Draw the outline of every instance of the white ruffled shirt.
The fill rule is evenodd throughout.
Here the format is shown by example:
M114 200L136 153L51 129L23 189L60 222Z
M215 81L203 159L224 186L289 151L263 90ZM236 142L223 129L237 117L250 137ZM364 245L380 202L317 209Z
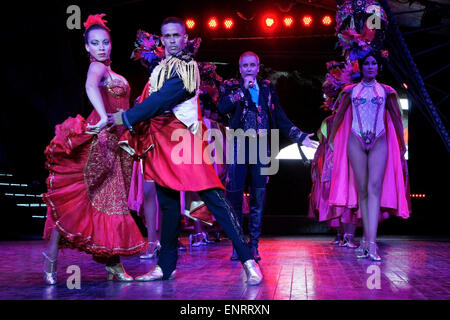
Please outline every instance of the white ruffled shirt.
M177 119L184 124L185 124L189 131L190 131L194 134L196 133L199 127L198 112L198 90L194 97L183 102L174 107L172 111Z

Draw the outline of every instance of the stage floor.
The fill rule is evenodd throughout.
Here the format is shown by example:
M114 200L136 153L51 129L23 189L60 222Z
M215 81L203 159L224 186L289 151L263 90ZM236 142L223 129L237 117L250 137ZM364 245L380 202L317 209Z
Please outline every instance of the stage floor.
M106 281L106 273L103 266L94 262L89 255L72 250L66 250L58 256L58 284L54 286L44 285L41 272L43 259L41 253L46 245L44 241L32 241L0 242L0 299L23 300L35 299L78 300L142 299L161 300L321 300L337 299L342 300L377 299L400 300L421 299L450 299L450 241L446 239L416 239L405 237L381 237L379 243L382 262L376 263L366 260L358 260L353 250L330 245L330 237L305 236L301 237L265 237L260 243L261 265L266 277L261 286L246 286L244 272L239 262L230 261L231 242L225 239L220 242L180 252L176 279L171 281L121 283ZM121 260L131 276L141 275L151 269L156 263L156 259L140 260L138 256ZM69 289L66 282L70 274L65 272L70 265L79 265L81 278L81 289ZM188 243L188 238L182 238L184 244Z

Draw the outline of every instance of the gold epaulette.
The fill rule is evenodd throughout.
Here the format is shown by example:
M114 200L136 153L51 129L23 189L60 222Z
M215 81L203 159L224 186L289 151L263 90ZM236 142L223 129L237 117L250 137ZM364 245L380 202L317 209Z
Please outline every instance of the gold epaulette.
M169 58L162 60L154 69L150 77L150 90L149 94L160 90L166 80L172 77L174 72L182 79L185 89L190 93L195 92L199 88L200 84L200 75L198 67L196 61L192 60L188 62L173 56Z

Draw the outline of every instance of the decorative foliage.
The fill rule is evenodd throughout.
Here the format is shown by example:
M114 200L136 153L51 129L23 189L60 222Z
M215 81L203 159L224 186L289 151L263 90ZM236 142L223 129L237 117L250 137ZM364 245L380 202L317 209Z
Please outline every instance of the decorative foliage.
M360 76L359 72L358 59L362 58L372 51L379 52L382 57L388 58L388 53L384 48L384 42L386 27L388 23L386 13L377 0L337 0L338 7L336 18L337 23L336 34L338 41L337 46L342 47L343 62L331 61L327 63L327 72L322 88L326 98L321 108L328 110L334 111L334 102L344 86L350 84L359 80Z
M383 49L384 35L387 23L387 17L385 12L377 0L345 0L339 5L336 18L337 22L337 29L338 45L342 48L344 57L352 61L356 60L365 56L370 51L375 49L379 51Z
M200 89L200 93L199 97L203 107L203 111L205 115L209 118L223 123L225 120L219 111L216 105L219 97L219 88L223 82L223 78L217 74L216 69L216 65L209 62L199 62L198 65L200 73L201 82Z
M327 97L324 103L321 107L326 110L334 111L334 102L336 98L341 91L343 87L349 84L353 83L353 76L358 70L358 61L349 62L341 62L331 61L326 64L328 72L325 77L325 81L322 86L322 90Z
M189 54L194 57L196 56L202 40L200 39L202 38L198 37L191 40L189 40L186 46L186 49L185 49L188 53Z
M164 56L164 51L161 45L160 37L149 33L143 30L138 30L135 43L135 48L132 53L131 58L136 61L141 60L146 64L152 64L155 60L160 61Z
M136 40L134 45L135 47L131 55L131 59L135 61L140 60L143 65L148 68L150 72L164 57L165 53L161 40L160 36L154 35L147 32L143 30L138 30L137 33ZM189 40L184 51L182 58L189 60L197 54L201 42L201 38L196 38L192 40Z

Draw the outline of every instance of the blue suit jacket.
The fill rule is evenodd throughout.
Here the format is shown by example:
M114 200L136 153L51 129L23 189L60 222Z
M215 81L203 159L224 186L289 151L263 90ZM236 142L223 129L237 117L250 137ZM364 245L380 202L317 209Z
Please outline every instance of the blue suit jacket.
M280 104L279 98L273 85L267 80L256 79L259 87L259 103L264 110L265 107L268 112L271 129L279 129L283 134L299 144L301 144L307 135L308 134L304 133L291 122L285 113ZM231 118L230 119L229 128L234 129L243 128L242 122L244 118L247 108L253 108L256 110L257 107L252 100L249 90L244 87L243 82L243 78L240 81L238 90L233 90L232 85L223 84L220 89L220 93L218 103L218 108L221 113L226 114L230 114ZM243 95L239 100L234 100L233 97L237 93Z

